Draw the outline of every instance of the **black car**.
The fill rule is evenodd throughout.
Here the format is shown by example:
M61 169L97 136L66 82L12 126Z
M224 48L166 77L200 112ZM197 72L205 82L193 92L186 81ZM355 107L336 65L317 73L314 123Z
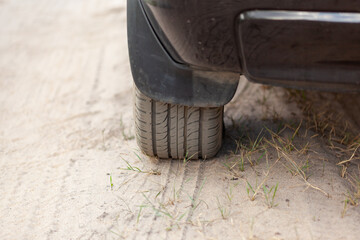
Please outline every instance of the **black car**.
M163 158L208 158L214 156L219 150L222 144L223 122L223 106L231 100L236 90L240 75L245 75L248 80L260 83L305 89L347 91L360 91L360 1L354 0L183 0L127 0L128 26L128 41L130 60L135 86L135 120L137 141L142 151L148 155Z

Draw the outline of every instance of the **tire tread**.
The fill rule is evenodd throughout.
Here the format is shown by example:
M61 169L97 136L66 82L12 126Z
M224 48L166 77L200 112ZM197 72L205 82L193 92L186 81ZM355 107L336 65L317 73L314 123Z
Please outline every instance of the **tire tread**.
M209 158L215 156L221 147L222 143L222 135L223 107L201 108L169 104L153 100L147 97L143 94L135 87L135 96L134 111L136 138L138 144L141 150L147 155L162 158L167 158L182 159L186 158L190 159Z

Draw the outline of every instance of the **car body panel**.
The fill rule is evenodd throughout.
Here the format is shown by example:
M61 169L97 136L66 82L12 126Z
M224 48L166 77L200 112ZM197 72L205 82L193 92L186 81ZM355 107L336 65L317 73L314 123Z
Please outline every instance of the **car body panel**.
M150 21L160 34L166 37L167 40L161 38L164 42L168 41L181 60L189 65L216 70L241 72L242 70L237 49L238 49L236 27L236 20L241 13L252 10L281 10L304 11L331 12L360 12L360 2L356 0L291 0L142 0L145 8L148 13Z

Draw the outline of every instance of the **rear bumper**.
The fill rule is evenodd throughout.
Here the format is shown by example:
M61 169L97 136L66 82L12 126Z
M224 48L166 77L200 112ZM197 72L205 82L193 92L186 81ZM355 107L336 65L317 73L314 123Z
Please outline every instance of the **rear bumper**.
M239 53L243 68L243 72L249 80L262 83L292 87L344 91L360 91L360 13L305 12L301 11L257 11L246 11L238 17L237 24L238 36L240 49Z

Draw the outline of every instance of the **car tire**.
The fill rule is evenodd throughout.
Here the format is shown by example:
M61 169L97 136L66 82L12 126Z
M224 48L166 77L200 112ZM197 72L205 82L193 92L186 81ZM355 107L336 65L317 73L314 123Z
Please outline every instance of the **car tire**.
M137 142L141 150L147 155L161 158L184 159L206 159L215 156L221 147L222 143L223 125L223 107L191 107L165 103L154 100L144 95L135 86L134 116Z

